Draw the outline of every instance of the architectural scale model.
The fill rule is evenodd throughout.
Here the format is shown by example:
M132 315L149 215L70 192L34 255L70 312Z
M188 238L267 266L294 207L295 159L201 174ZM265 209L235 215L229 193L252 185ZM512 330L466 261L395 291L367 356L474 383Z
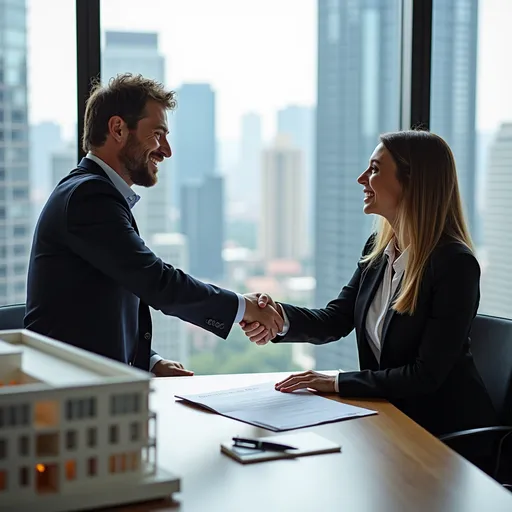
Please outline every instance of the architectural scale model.
M151 374L25 330L0 331L0 510L22 512L34 510L48 512L85 510L167 497L180 489L179 479L156 466L156 415L149 410Z

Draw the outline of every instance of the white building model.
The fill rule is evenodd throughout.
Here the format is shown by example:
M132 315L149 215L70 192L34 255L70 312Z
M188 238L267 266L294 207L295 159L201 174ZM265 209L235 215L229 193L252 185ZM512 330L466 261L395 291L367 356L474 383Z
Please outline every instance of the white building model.
M179 490L179 479L156 466L156 415L148 410L151 374L25 330L0 331L0 511L75 511L117 505L166 497Z

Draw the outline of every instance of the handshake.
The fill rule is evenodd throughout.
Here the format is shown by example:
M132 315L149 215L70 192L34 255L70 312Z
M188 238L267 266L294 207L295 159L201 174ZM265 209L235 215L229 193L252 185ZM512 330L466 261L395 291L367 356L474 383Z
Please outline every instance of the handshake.
M280 305L277 305L269 295L258 293L244 294L246 308L243 320L239 323L248 338L253 342L259 345L264 345L283 331L284 325L283 311Z

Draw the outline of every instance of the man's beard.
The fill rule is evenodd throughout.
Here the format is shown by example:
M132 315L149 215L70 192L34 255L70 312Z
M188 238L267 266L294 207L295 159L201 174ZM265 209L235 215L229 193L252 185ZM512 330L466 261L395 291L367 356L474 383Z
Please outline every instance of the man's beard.
M156 173L152 172L149 167L150 163L149 158L149 154L146 154L142 145L137 138L135 134L130 133L124 147L119 154L119 159L126 171L130 180L136 185L146 187L151 187L155 185L158 179Z

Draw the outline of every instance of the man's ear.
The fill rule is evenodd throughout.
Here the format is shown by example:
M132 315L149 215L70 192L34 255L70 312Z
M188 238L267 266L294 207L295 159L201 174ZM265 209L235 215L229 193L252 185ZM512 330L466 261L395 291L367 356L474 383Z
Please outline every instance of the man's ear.
M123 119L119 116L113 116L109 119L108 124L109 134L116 142L121 143L125 140L127 132L128 132L126 124Z

